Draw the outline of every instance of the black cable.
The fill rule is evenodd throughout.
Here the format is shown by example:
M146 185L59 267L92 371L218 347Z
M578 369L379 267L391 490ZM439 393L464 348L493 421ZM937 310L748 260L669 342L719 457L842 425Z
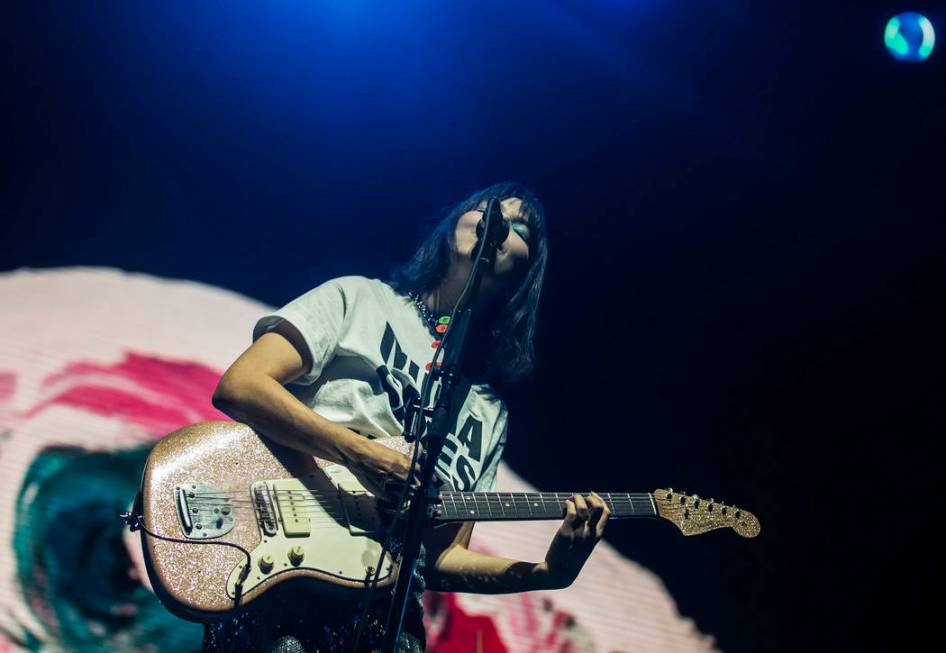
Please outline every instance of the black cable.
M163 536L152 532L143 525L143 515L127 511L120 514L120 518L133 532L139 529L153 538L176 543L191 544L208 544L228 546L240 550L246 557L246 565L235 585L236 589L236 595L234 599L234 606L228 610L228 614L239 607L239 601L242 596L242 586L249 574L252 566L252 558L250 552L238 544L222 541L194 540L187 540Z
M397 514L392 517L385 533L379 558L375 568L374 577L368 581L365 589L361 614L359 618L352 649L353 653L357 651L367 618L372 596L380 579L380 575L385 556L390 550L390 545L394 532L394 527L405 511L404 507L407 496L410 490L414 467L419 457L421 441L420 437L415 437L410 466L408 482L404 486L396 504ZM429 391L427 382L434 374L426 376L421 395L419 413L412 424L412 430L417 430L417 426L424 417L423 413L426 396Z
M487 260L484 255L488 243L485 232L484 237L480 238L473 266L459 297L453 307L447 329L433 355L431 363L431 373L426 376L423 383L419 405L419 414L412 424L412 432L418 431L420 422L426 423L425 408L429 401L433 382L440 373L437 362L451 333L459 310L464 307L471 289L478 267L493 262ZM415 433L411 433L414 440L413 452L408 478L397 504L398 516L392 519L385 535L374 576L367 584L364 595L364 603L356 632L352 651L357 652L370 604L371 597L380 579L380 574L385 555L390 551L389 547L395 525L400 517L406 512L404 505L410 490L414 467L419 456L421 438ZM487 216L493 202L499 202L498 198L490 197L483 214ZM385 624L385 631L390 627L392 604L389 608Z
M425 379L422 391L421 412L420 418L424 419L423 411L428 402L433 380L441 373L438 367L437 362L443 351L448 339L452 334L458 313L466 308L478 271L484 265L492 265L495 260L496 253L494 249L491 256L485 256L489 244L487 234L484 228L484 235L479 239L474 258L474 264L459 297L453 307L448 325L432 358L431 373ZM393 602L388 607L388 612L385 622L385 637L391 625L394 607ZM488 222L488 215L495 204L499 202L498 198L490 197L483 212ZM415 452L411 467L412 473L420 438L415 438ZM421 420L416 420L412 426L417 430L417 423ZM402 497L406 498L406 490ZM431 455L428 450L425 455ZM403 505L403 500L399 505Z

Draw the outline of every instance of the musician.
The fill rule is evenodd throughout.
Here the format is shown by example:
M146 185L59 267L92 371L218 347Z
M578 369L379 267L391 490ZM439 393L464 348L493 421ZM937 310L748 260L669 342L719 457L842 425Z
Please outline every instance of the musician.
M490 196L500 198L503 216L511 222L509 236L499 248L493 267L484 274L463 371L469 389L437 467L438 480L458 490L491 490L507 433L507 409L492 384L517 382L531 371L534 361L533 342L547 256L547 236L543 206L530 190L516 183L499 183L472 194L451 210L427 236L410 261L395 270L389 282L352 276L330 280L257 322L253 344L227 369L214 394L214 405L282 445L346 466L373 494L392 500L392 485L409 478L410 457L375 442L375 438L402 435L405 396L420 387L443 327L438 331L440 317L450 314L469 276L477 229ZM406 617L400 644L403 651L423 651L424 637L419 597L423 589L464 592L503 593L568 587L602 535L609 512L602 499L594 494L569 498L565 517L542 562L518 561L469 551L473 523L452 524L429 530L414 582L415 593ZM206 651L341 651L352 645L353 609L335 610L314 604L302 594L285 594L278 599L256 601L235 618L206 627L204 645ZM362 643L367 651L378 645L385 610L374 609Z

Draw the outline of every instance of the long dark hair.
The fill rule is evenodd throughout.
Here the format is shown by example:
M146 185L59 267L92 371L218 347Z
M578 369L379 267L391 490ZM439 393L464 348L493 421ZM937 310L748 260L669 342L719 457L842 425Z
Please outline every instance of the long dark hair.
M436 288L448 270L454 245L456 225L461 215L476 208L491 196L502 200L513 197L522 199L521 214L529 220L529 266L521 282L486 320L484 330L487 336L484 342L466 355L467 371L480 381L508 383L517 381L531 372L535 363L534 343L539 305L548 254L544 207L534 193L521 184L513 182L501 182L475 192L446 212L427 235L410 260L392 270L388 283L400 293L416 292L422 295Z

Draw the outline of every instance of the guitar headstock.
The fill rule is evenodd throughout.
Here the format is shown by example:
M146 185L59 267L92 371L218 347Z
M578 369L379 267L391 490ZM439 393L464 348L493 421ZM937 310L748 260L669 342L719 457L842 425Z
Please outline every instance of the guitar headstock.
M654 490L653 496L657 509L658 515L676 525L685 536L700 534L720 528L730 527L741 537L752 538L758 535L761 528L759 520L751 513L743 509L716 502L712 499L703 499L696 495L688 495L669 488Z

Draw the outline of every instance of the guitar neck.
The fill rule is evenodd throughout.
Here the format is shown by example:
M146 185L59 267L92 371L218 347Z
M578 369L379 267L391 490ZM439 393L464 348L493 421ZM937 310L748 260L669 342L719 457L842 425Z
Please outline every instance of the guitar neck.
M433 521L462 521L549 520L561 519L565 513L565 501L575 493L555 492L468 492L446 491L441 493L442 504L438 513L433 517ZM611 511L611 518L657 518L656 504L651 493L599 493Z

